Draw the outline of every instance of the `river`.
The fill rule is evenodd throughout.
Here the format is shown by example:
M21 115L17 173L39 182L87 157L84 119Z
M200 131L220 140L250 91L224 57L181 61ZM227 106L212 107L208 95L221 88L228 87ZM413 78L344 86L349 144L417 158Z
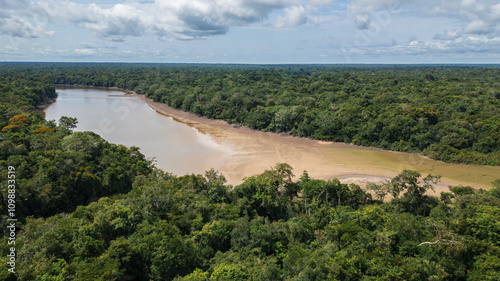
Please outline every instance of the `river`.
M91 88L87 89L57 89L59 95L57 101L45 109L46 119L58 119L62 116L76 117L79 121L77 129L94 131L110 142L139 147L141 152L148 157L154 157L159 168L178 175L203 172L211 168L219 170L225 175L229 184L238 184L245 177L260 173L281 161L293 166L295 175L299 176L306 169L311 177L321 179L339 178L344 182L351 182L363 185L368 181L378 181L390 179L405 169L416 170L425 176L429 174L442 176L441 184L436 189L437 195L441 191L447 191L447 185L468 185L478 188L491 188L491 182L500 178L500 167L456 164L448 164L415 154L387 151L341 143L324 142L255 131L244 127L239 128L218 120L212 120L170 108L164 104L156 103L139 95L126 95L122 92Z
M90 88L64 88L57 89L58 99L44 110L46 120L58 120L62 116L75 117L79 120L75 131L91 131L98 134L109 142L131 146L137 146L146 157L155 159L158 167L164 170L178 175L203 173L210 168L220 169L219 165L233 152L228 148L218 144L209 136L201 133L196 129L175 121L170 117L159 114L151 108L143 101L119 91Z

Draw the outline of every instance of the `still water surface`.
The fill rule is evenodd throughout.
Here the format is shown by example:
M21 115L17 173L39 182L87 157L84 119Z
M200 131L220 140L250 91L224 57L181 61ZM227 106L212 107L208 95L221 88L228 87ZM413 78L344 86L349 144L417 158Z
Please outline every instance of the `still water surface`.
M94 131L110 142L139 147L142 153L151 158L155 157L159 168L180 175L188 173L203 174L207 169L214 168L221 171L232 185L241 183L242 178L263 172L278 162L290 163L298 176L305 169L313 178L328 179L335 177L342 179L352 179L356 183L369 179L390 179L405 169L417 170L424 175L431 174L443 176L441 183L445 188L436 192L447 191L447 185L469 185L478 188L490 188L492 181L500 178L500 167L471 165L448 164L414 154L384 151L338 143L331 143L280 136L276 134L258 132L243 128L237 129L230 125L211 120L202 120L193 126L175 121L171 118L158 113L142 100L132 96L126 96L123 92L98 89L58 88L59 99L45 110L46 119L58 120L62 116L78 117L78 131ZM171 116L179 118L170 111Z
M44 110L46 120L58 120L62 116L75 117L79 120L75 131L93 131L108 141L114 143L139 147L141 152L149 158L155 158L158 167L164 170L178 175L203 173L210 168L218 168L231 153L230 149L214 142L210 136L201 133L195 129L175 121L171 118L157 113L144 102L134 97L126 96L124 92L100 89L57 88L58 99Z

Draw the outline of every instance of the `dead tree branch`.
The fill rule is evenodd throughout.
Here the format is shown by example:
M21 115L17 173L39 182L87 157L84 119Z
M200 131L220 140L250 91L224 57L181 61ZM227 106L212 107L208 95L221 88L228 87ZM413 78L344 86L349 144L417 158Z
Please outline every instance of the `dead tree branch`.
M459 241L447 240L438 240L434 242L423 242L418 245L418 247L419 247L423 245L431 245L439 243L446 244L456 244L460 243Z

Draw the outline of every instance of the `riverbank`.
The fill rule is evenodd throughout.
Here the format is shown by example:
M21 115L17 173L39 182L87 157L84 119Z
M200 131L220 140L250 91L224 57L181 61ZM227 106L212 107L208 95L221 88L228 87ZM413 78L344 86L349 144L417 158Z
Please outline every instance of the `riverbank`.
M49 106L56 101L57 97L56 98L47 100L43 103L39 104L35 106L35 111L40 114L43 118L45 118L45 114L44 110Z
M280 162L289 163L294 169L295 174L298 178L305 169L312 178L325 179L338 178L346 183L354 183L364 186L369 182L382 182L390 179L406 169L419 171L424 177L428 174L441 175L442 179L436 190L437 196L442 191L448 191L448 185L468 185L477 188L491 189L491 182L499 178L500 172L500 167L486 166L449 164L416 154L386 151L377 148L363 147L350 144L328 142L252 130L246 127L231 125L224 121L211 119L172 108L165 104L155 102L142 95L115 87L111 88L101 87L83 87L96 89L117 90L127 92L127 97L140 99L157 112L170 117L176 121L188 125L201 134L230 150L226 157L215 159L211 159L214 164L204 170L215 168L222 172L230 184L235 185L241 183L243 178L260 173ZM80 88L82 87L70 85L61 88ZM208 160L198 155L199 161Z
M219 169L228 180L229 184L240 184L243 178L260 173L280 162L289 163L293 168L297 177L306 169L312 178L323 179L339 178L348 183L355 183L363 186L370 182L379 182L390 179L405 169L417 170L424 175L431 174L443 176L440 185L436 186L436 194L448 190L447 186L454 185L468 185L478 188L491 189L491 184L500 174L500 167L486 166L449 164L416 154L388 151L384 151L380 149L361 147L350 144L327 142L281 135L273 133L252 130L246 127L235 126L223 121L210 119L169 107L165 104L156 102L141 95L131 92L132 95L142 100L159 113L165 115L194 128L204 134L210 135L216 142L227 146L236 152L221 164Z

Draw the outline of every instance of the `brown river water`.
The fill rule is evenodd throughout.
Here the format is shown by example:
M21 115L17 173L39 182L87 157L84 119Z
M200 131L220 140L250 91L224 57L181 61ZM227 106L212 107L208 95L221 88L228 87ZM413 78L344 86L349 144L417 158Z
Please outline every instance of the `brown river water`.
M202 173L211 168L219 170L225 175L230 184L239 184L242 179L270 168L279 162L286 162L292 166L298 177L306 169L311 177L321 179L339 178L344 182L351 182L363 185L370 181L379 182L393 177L405 169L418 170L422 175L433 174L442 176L440 185L436 187L436 192L447 191L448 185L468 185L478 188L491 189L491 182L500 178L500 167L472 165L448 164L415 154L386 151L340 143L324 142L255 131L243 127L237 128L220 120L211 120L188 113L173 109L163 104L156 103L140 95L127 95L123 92L99 89L64 88L57 89L58 95L57 101L45 108L45 118L58 120L61 116L77 117L79 121L76 131L94 131L110 142L139 147L141 152L150 158L155 158L158 167L164 170L178 175Z
M211 168L221 168L217 165L226 157L231 154L231 150L217 143L207 135L202 134L195 129L175 121L170 117L159 114L148 106L144 101L130 96L125 96L125 92L90 88L86 89L57 89L58 97L56 101L47 107L44 111L46 120L57 120L62 116L75 117L79 120L75 131L93 131L108 141L114 143L139 147L141 152L149 158L155 158L158 167L175 174L182 175L189 173L202 173Z

